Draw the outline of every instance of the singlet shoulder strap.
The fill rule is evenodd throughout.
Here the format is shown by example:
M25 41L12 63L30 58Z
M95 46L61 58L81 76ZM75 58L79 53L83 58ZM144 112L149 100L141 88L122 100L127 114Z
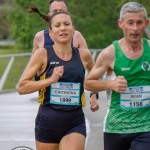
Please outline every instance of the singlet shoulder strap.
M144 38L143 37L144 50L145 51L149 50L147 51L149 51L150 47L148 41L148 39Z
M48 46L52 46L54 43L50 37L49 34L49 30L47 29L45 30L44 31L44 47Z
M119 53L123 53L122 52L120 45L119 45L117 40L113 41L113 46L114 44L116 58L118 58Z
M118 47L120 50L120 47L117 40L115 40L114 42L113 40L113 44L116 50Z
M115 62L119 61L120 59L120 57L126 57L123 52L117 40L116 40L114 41L113 42L113 43L115 50L114 49L115 55Z
M45 46L44 48L46 49L47 53L47 65L46 70L49 66L50 58L49 56L53 53L53 47L51 46Z

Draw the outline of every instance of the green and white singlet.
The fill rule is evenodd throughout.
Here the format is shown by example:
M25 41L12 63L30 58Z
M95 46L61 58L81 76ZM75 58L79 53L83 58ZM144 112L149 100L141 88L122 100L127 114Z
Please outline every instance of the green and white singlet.
M144 49L142 56L134 60L130 59L124 55L124 54L119 45L117 41L113 42L115 49L115 59L114 72L116 76L124 76L127 81L128 86L126 91L123 93L117 93L114 91L107 91L107 97L109 101L109 108L105 117L104 122L104 132L111 133L129 133L146 132L150 132L150 47L149 47L147 39L143 39Z

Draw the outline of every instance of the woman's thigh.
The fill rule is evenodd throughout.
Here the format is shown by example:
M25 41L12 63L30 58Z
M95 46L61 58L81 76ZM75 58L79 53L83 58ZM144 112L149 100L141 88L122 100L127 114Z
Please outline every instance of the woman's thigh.
M36 141L36 150L59 150L59 145L58 144L48 143L44 143Z
M85 136L79 133L72 133L70 134L69 134L63 137L60 143L59 150L84 150L85 142Z

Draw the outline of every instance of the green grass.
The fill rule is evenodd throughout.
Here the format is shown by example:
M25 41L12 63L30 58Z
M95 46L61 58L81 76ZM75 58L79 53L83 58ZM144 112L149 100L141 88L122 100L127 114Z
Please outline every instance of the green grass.
M14 62L8 76L4 86L3 88L4 90L9 89L14 89L14 86L15 88L19 80L21 75L22 75L22 73L24 70L28 62L30 57L29 56L25 56L23 57L19 57L15 58Z
M24 50L21 49L17 46L0 46L0 55L9 54L23 53L27 52L28 51Z
M30 56L22 56L18 57L15 57L15 59L12 66L10 71L7 77L6 81L4 85L3 90L8 90L15 89L18 82L22 73L24 70L30 58ZM10 54L23 53L25 52L23 50L21 51L15 47L0 47L0 55ZM10 58L6 58L8 57L4 58L0 58L0 78L1 78L10 60Z
M0 58L0 79L9 61L9 58Z

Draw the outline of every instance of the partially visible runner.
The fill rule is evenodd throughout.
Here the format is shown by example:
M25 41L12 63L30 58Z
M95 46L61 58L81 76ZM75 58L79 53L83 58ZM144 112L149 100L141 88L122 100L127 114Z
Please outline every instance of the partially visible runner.
M150 21L147 18L147 13L144 7L140 4L136 2L128 2L121 7L120 14L120 18L118 19L118 23L119 27L123 30L124 37L117 41L115 41L101 52L98 57L95 65L89 74L85 81L84 87L88 90L101 91L106 90L108 91L109 107L106 115L104 121L104 150L150 150L150 56L150 40L142 37L145 29ZM107 77L108 80L100 78L108 71L110 76L114 71L114 74L111 78Z
M51 17L52 14L56 12L63 11L69 12L68 11L68 9L66 1L62 0L51 0L49 4L49 11L48 16L46 16L40 13L38 9L36 7L32 7L27 10L30 12L35 12L39 13L42 18L47 22ZM33 48L32 52L34 53L37 49L48 45L53 45L53 41L49 32L49 29L45 29L47 30L43 30L36 33L33 44ZM84 38L80 32L76 30L75 30L73 34L73 37L72 46L78 48L85 49L83 48L88 49L87 44Z
M35 7L31 7L27 10L30 12L36 12L47 22L49 22L49 18L50 19L52 14L58 12L63 11L68 12L68 6L65 0L51 0L49 4L49 11L48 16L41 14L37 8ZM33 44L33 48L32 52L34 53L38 48L42 48L46 46L52 46L54 43L52 39L50 34L49 29L45 29L47 30L38 31L40 32L36 33ZM73 34L72 42L72 46L77 48L84 49L88 50L88 48L85 40L81 33L79 31L75 30ZM92 105L91 100L92 99L98 99L98 93L95 94L95 91L93 94L93 91L90 95L90 102ZM82 105L85 106L85 105L86 104Z
M20 79L18 86L18 90L19 94L25 94L32 93L39 90L39 101L40 105L38 113L36 118L35 125L35 134L37 150L84 150L85 139L86 137L86 132L85 117L82 108L83 99L84 95L84 91L83 84L85 76L85 68L89 72L92 68L94 64L91 54L89 50L75 48L71 46L72 36L74 29L71 18L68 12L55 12L51 17L50 28L50 32L52 37L54 41L54 45L43 48L39 48L32 56L27 66ZM93 99L94 106L91 110L95 111L99 108L97 100ZM31 80L37 74L36 81Z

